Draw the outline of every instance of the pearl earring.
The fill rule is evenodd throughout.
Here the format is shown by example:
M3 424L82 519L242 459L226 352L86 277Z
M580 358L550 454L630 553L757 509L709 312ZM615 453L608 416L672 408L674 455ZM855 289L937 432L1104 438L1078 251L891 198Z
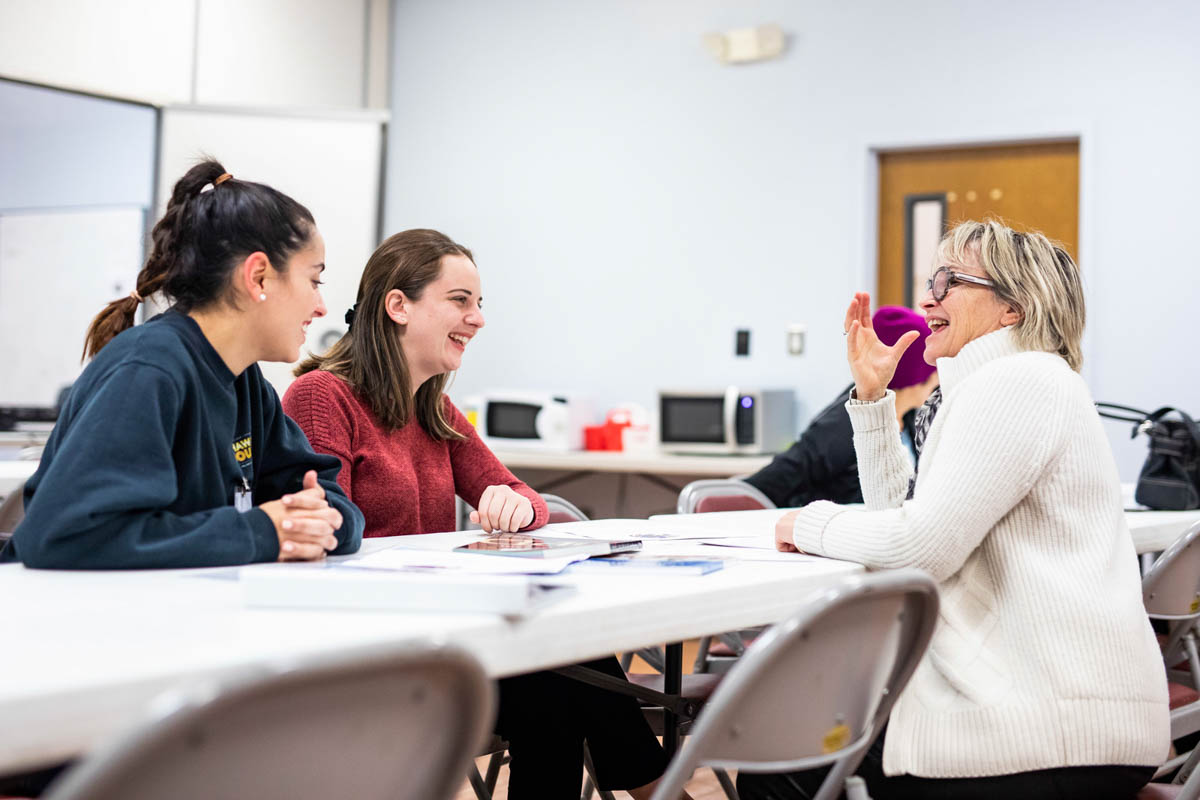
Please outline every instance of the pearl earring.
M267 295L264 293L260 293L259 298L260 301L264 301L267 299Z

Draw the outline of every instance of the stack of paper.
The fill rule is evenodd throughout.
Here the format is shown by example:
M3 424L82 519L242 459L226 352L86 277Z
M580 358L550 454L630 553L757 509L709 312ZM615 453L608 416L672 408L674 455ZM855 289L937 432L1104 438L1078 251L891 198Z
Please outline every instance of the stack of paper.
M509 616L522 616L574 591L570 586L548 585L526 575L485 575L464 573L420 572L363 568L345 562L317 564L269 564L242 568L238 574L244 605L281 608L321 608L367 610L405 610L494 613Z

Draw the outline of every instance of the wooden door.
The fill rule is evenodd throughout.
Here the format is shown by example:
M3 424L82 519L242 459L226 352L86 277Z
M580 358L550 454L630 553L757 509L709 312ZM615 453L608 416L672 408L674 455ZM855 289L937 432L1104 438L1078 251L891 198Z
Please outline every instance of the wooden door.
M1073 257L1077 257L1079 172L1078 141L889 152L879 154L878 279L876 302L881 305L916 305L933 262L930 240L935 231L965 220L994 217L1019 230L1037 230L1062 243Z

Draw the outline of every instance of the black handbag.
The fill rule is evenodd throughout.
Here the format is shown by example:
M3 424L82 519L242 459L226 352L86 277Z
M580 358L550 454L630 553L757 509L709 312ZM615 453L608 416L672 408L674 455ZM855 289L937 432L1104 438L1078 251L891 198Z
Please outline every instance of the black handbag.
M1104 418L1134 423L1131 439L1141 433L1147 434L1150 440L1149 451L1136 484L1135 499L1141 505L1160 510L1187 510L1200 508L1200 427L1186 412L1172 407L1163 407L1151 413L1129 407L1107 403L1095 403L1100 414ZM1180 419L1164 419L1174 413Z

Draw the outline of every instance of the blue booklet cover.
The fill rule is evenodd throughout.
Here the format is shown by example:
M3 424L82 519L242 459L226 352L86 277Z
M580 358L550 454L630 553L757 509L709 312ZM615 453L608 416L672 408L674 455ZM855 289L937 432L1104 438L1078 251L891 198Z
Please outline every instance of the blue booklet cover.
M719 559L687 558L668 558L594 557L571 565L568 571L574 572L639 571L654 571L665 574L688 575L705 575L722 569L725 563Z

